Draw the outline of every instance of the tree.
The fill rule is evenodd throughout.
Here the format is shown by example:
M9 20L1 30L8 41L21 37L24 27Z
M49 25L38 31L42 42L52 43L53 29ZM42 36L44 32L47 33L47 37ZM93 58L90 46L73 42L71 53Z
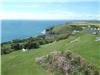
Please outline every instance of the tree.
M22 46L18 43L12 43L11 45L11 49L18 50L22 49Z
M35 48L39 48L39 44L36 42L32 42L31 41L27 42L24 46L25 49L30 49Z
M12 49L6 48L1 48L1 55L6 54L7 54L13 51Z

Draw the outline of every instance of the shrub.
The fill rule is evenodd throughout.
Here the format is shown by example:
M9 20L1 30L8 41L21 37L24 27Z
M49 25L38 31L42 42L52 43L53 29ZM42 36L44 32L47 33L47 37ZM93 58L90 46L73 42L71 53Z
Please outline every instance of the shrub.
M18 43L12 43L11 45L11 49L18 50L22 49L22 46Z
M39 40L39 44L41 45L46 44L46 41L44 40Z
M37 59L36 62L40 65L46 70L50 73L54 75L99 75L99 73L95 68L94 70L94 66L88 65L87 63L83 63L87 66L81 66L82 62L81 63L82 59L80 56L77 56L71 52L70 51L66 52L60 52L54 51L56 52L52 52L45 57L44 56Z
M8 54L14 50L7 48L1 48L1 55L6 54Z
M27 42L24 46L25 49L28 49L39 48L39 43L35 42Z

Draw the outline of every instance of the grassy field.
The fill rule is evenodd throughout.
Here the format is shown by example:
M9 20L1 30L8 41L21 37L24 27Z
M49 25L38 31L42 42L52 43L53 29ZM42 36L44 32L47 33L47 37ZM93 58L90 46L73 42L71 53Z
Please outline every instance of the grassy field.
M89 26L93 25L98 26L100 29L100 21L92 21L88 22L82 21L84 22L73 22L68 24L71 25L75 25L80 26L84 26L91 25Z
M49 44L43 45L39 48L37 49L33 49L30 51L24 52L20 51L16 51L6 55L2 55L1 59L2 61L2 65L1 63L2 69L2 75L48 75L40 66L35 63L35 58L38 57L46 55L50 52L53 51L58 50L62 51L63 50L70 50L76 54L80 55L82 57L89 63L93 65L98 69L100 70L100 59L99 61L100 57L100 41L95 41L96 37L99 36L100 36L100 35L94 35L88 34L82 32L78 33L78 34L74 36L70 36L68 39L62 40L55 42ZM75 40L76 39L79 38L78 41L74 42L71 43L71 41Z

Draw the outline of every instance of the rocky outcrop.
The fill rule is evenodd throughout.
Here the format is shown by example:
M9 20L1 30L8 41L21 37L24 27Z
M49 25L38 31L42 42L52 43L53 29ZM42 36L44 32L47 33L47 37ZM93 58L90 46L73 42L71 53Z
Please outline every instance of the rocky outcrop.
M51 52L51 53L44 57L42 57L36 58L36 62L47 71L48 71L49 74L54 75L99 75L99 72L94 68L96 67L92 66L91 65L86 63L84 59L77 55L76 55L69 51L64 52L60 52L56 51L55 52Z

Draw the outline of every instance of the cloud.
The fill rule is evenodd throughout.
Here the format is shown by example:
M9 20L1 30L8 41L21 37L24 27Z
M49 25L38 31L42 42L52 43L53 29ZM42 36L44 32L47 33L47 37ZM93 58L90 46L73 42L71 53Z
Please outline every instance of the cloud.
M2 9L3 9L1 13L0 11L0 19L42 19L40 20L45 19L96 19L100 18L100 16L98 16L98 7L99 9L98 5L99 5L97 1L100 1L98 0L2 0ZM68 2L72 2L73 3L68 3ZM94 1L97 3L92 2ZM89 1L91 2L86 2ZM0 9L1 11L1 7Z
M82 13L84 14L80 13L79 13L65 12L67 11L63 12L59 12L59 13L54 12L42 13L32 13L26 12L28 13L24 12L4 12L0 13L0 17L1 21L3 19L27 19L40 20L59 20L64 19L62 20L67 19L80 20L80 19L83 20L94 20L92 19L96 20L100 19L100 15L90 14L86 14Z
M26 3L24 2L28 3L26 2L35 3L59 3L72 2L98 2L100 0L2 0L3 3L7 3L5 2L10 3L15 3L13 2L17 3L15 2L21 3L19 2Z

